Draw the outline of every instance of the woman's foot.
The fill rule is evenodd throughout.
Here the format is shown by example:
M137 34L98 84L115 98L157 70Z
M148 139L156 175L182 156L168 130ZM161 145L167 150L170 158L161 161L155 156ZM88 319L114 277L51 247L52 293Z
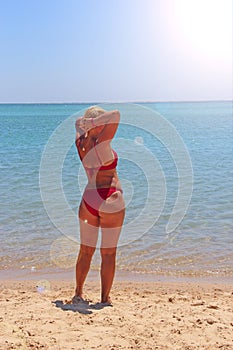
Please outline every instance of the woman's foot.
M95 303L96 304L92 304L88 307L98 310L104 309L102 308L106 307L113 307L113 305L110 299L107 301L103 302L103 301Z
M72 301L71 299L72 304L81 304L79 303L89 304L89 301L82 298L81 296L75 295L72 299Z
M105 306L113 306L113 304L109 296L108 298L104 299L101 300L101 304L103 304Z

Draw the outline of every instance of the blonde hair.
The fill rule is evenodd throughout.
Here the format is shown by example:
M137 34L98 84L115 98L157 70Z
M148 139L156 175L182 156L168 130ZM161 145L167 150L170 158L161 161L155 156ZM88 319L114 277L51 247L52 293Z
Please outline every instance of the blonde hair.
M100 107L96 106L91 106L93 107L88 108L85 113L84 116L84 118L95 118L102 114L106 112L105 110Z

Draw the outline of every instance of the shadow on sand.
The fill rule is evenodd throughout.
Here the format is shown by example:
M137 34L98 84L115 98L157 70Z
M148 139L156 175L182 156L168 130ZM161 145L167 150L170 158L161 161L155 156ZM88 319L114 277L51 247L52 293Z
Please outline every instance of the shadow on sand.
M63 301L61 300L58 300L51 302L56 305L56 306L64 311L69 311L78 312L82 314L92 314L93 312L93 310L100 310L106 307L112 307L112 304L106 303L102 303L98 302L93 304L89 304L88 302L81 302L73 304L68 302L69 303L63 303Z

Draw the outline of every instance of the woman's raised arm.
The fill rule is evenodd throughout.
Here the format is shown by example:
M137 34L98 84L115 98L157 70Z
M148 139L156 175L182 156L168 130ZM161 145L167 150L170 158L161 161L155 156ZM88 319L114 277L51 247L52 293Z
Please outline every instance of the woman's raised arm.
M120 120L120 112L117 110L112 110L114 111L109 111L102 114L97 117L93 118L83 118L80 122L80 127L86 131L87 131L96 127L100 127L100 133L98 137L98 142L104 141L111 140L114 136L117 130Z

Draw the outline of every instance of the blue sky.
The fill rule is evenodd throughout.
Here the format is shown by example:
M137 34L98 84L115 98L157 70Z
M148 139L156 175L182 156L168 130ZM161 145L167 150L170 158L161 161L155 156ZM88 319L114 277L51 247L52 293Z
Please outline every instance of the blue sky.
M85 0L0 0L0 26L1 66L0 103L17 102L99 102L142 101L232 100L232 7L231 0Z

